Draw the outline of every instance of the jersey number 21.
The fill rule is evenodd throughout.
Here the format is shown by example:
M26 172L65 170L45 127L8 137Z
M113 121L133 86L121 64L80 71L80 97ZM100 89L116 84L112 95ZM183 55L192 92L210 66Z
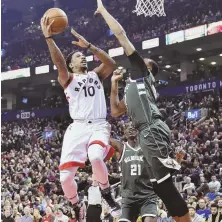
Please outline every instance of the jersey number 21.
M131 167L131 176L134 176L141 175L141 164L132 164Z

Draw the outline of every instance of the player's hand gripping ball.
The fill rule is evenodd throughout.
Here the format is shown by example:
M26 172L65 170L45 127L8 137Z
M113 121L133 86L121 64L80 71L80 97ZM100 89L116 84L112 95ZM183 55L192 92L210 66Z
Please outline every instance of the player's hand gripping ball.
M51 34L49 36L61 33L65 30L68 25L68 19L66 13L62 10L58 8L52 8L48 10L47 10L41 20L41 25L44 36L47 37L49 37L45 35ZM48 29L48 32L45 30Z
M51 27L54 21L53 19L49 25L48 22L49 18L45 15L44 15L41 20L41 27L43 34L45 37L46 38L50 37L52 36L52 32Z

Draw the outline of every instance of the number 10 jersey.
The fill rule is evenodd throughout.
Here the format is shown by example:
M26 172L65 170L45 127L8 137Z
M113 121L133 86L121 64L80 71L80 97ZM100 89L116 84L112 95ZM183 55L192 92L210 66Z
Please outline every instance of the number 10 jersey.
M123 200L124 203L128 203L133 202L140 199L145 199L149 196L154 194L151 182L147 171L147 167L146 160L144 159L142 150L139 146L134 148L132 147L127 143L124 146L123 152L119 162L122 175L121 180L121 193Z
M69 112L72 119L84 120L87 119L91 120L98 119L106 119L106 114L107 112L105 96L103 86L98 76L95 72L89 72L86 74L72 74L71 73L72 77L71 81L64 91L67 99L69 103Z

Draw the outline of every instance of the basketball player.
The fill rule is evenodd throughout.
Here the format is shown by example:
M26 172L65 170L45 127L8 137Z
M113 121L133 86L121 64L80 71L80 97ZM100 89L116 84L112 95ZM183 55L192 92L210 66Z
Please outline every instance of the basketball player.
M111 98L111 112L112 116L117 117L127 112L132 119L133 124L139 132L139 141L148 165L149 176L155 192L162 200L170 213L176 221L185 222L190 222L190 219L187 206L179 193L173 183L171 173L180 168L179 164L174 160L169 157L171 149L171 132L168 127L162 120L161 114L156 104L156 91L154 85L155 80L154 77L158 72L158 65L153 60L147 59L143 60L127 37L125 32L121 25L112 17L104 7L101 0L97 0L98 7L96 13L100 13L103 17L111 30L118 39L126 54L127 55L132 67L132 71L130 77L130 82L125 89L125 96L123 100L119 102L118 97L118 82L122 77L122 72L117 70L112 78Z
M156 222L157 208L156 201L157 203L157 197L152 188L152 184L149 180L149 176L147 170L146 163L143 158L143 153L139 145L138 140L138 135L137 130L130 126L125 129L125 135L127 139L127 143L122 143L119 141L114 139L110 139L110 144L120 155L119 161L121 169L122 176L121 181L122 210L122 214L119 220L120 221L136 222L137 218L141 215L143 222Z
M51 56L53 62L56 66L58 70L58 81L63 88L67 99L69 103L69 108L70 116L74 121L67 129L64 137L60 162L60 180L65 195L77 209L81 211L81 204L77 192L77 185L74 179L76 173L79 167L83 167L88 155L88 157L92 165L92 170L96 180L100 185L102 196L110 207L112 213L115 217L121 215L120 206L114 200L111 194L108 178L108 173L107 168L104 162L104 158L109 154L109 148L110 126L106 119L106 115L107 109L103 86L101 81L110 75L116 66L116 62L103 51L94 46L72 29L72 33L78 40L71 43L89 50L101 60L102 64L93 71L89 72L87 66L86 57L80 52L74 52L69 55L66 61L63 56L52 37L51 27L52 23L47 26L48 17L44 16L41 20L42 31L45 37Z

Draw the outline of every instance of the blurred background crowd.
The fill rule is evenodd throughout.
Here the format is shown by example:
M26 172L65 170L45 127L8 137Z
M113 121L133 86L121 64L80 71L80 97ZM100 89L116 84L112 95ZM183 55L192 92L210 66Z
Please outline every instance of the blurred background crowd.
M71 120L69 116L62 117L31 119L2 123L1 132L2 161L1 165L2 183L2 212L6 217L9 213L16 221L27 221L23 218L28 216L34 218L33 221L49 221L45 219L51 215L56 222L64 215L68 216L71 221L75 221L75 214L68 202L63 196L63 192L60 185L58 168L62 141L64 133ZM158 101L158 107L166 113L166 120L176 112L183 112L177 121L170 121L169 124L172 130L172 145L178 159L183 156L181 163L182 167L181 172L175 176L175 182L181 194L187 201L191 215L201 219L200 222L209 221L211 213L214 213L212 217L222 211L222 190L221 186L222 170L222 113L220 101L217 93L209 92L206 93L194 94L187 97L160 97ZM90 163L88 161L84 168L80 169L75 178L78 184L80 197L84 199L85 194L84 190L92 182L91 177L92 171ZM119 139L124 141L124 127L130 120L126 117L119 119L114 119L110 117L108 108L107 120L112 124L112 137ZM106 162L109 172L109 177L111 185L115 184L120 181L120 173L117 158L115 155L112 159ZM207 109L207 115L197 121L189 121L183 114L184 110L194 109L203 108ZM159 221L171 221L161 201L159 201ZM53 130L53 136L44 137L45 130ZM103 218L109 211L104 207ZM119 196L119 190L116 195Z
M73 50L71 44L73 37L70 31L70 27L72 27L87 39L97 46L105 50L112 48L118 47L119 43L99 16L93 16L95 9L95 1L90 2L86 1L81 3L75 4L71 1L66 0L62 1L57 0L51 1L47 4L35 6L29 8L27 17L25 22L22 13L12 11L7 8L7 0L2 0L2 27L4 34L1 40L3 52L2 63L2 70L11 70L26 67L51 64L51 60L46 45L42 40L42 36L40 28L40 19L46 10L53 7L61 7L68 15L70 26L66 32L55 39L65 56L66 56ZM137 17L133 12L136 3L131 0L120 0L108 1L104 1L107 8L111 13L123 26L130 40L135 44L143 40L158 37L172 32L181 30L212 22L218 21L222 19L222 2L218 0L211 1L207 0L202 0L195 2L189 0L171 1L165 0L165 11L168 16L157 19L153 18L148 19L142 16ZM81 4L85 4L83 9Z
M32 116L26 119L19 119L15 121L3 121L1 127L1 205L2 221L67 222L77 222L74 210L64 197L60 182L58 169L63 137L65 130L72 120L67 113L59 116L36 118ZM174 176L174 181L178 189L187 202L193 222L222 222L222 216L222 114L221 89L214 88L209 90L170 96L161 95L158 99L158 104L164 119L172 130L172 146L175 151L175 156L180 162L182 167L180 172ZM24 16L22 10L16 11L9 6L11 0L1 0L2 16L2 71L7 71L27 67L50 64L52 63L40 30L39 22L41 17L48 8L55 7L60 7L67 13L71 26L93 43L105 50L119 46L118 42L99 16L93 17L96 5L94 1L80 1L78 5L69 0L57 0L36 4L31 0L32 6L24 7L26 11ZM171 32L221 20L222 16L222 0L202 0L198 1L184 0L165 0L165 7L167 17L157 19L153 18L138 17L132 13L136 3L129 0L104 0L108 9L126 30L130 40L135 44L144 40L161 36ZM35 110L67 107L67 101L61 89L52 96L41 96L40 100L32 100L13 107L15 109L30 109ZM196 81L200 82L222 78L222 66L203 66L197 64L196 68L189 74L187 84ZM111 136L124 142L124 128L130 121L129 117L115 118L110 117L109 98L109 89L105 89L107 102L107 119L112 127ZM75 178L78 184L79 197L87 203L87 188L92 182L92 171L90 162L86 162L85 167L80 169ZM116 155L106 162L109 172L110 185L116 185L120 180L119 164ZM70 32L66 31L55 39L65 56L72 51L71 41L73 40ZM168 214L161 200L158 200L158 222L172 222L172 218ZM112 218L108 208L104 205L101 217L103 222L110 222L117 221L117 218ZM187 119L186 110L201 110L201 116L196 120ZM113 187L116 198L121 199L119 186ZM178 78L172 78L170 84L179 85ZM120 97L123 96L124 82L120 88ZM167 86L159 84L157 90ZM38 93L46 89L40 88ZM140 217L137 222L142 222ZM23 91L23 98L26 91Z

